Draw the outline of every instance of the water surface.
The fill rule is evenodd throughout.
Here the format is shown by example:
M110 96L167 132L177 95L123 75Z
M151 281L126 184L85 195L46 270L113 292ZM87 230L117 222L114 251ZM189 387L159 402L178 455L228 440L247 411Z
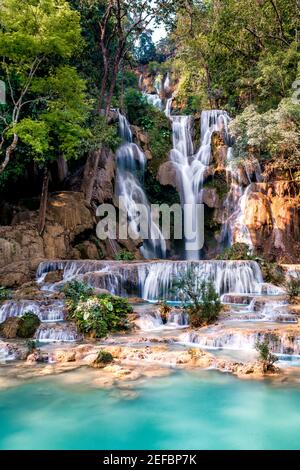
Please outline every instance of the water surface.
M277 386L265 381L245 381L214 371L203 371L195 373L178 372L168 377L148 380L126 391L91 388L78 375L78 380L65 380L68 375L36 380L0 392L0 449L300 449L300 388L284 385Z

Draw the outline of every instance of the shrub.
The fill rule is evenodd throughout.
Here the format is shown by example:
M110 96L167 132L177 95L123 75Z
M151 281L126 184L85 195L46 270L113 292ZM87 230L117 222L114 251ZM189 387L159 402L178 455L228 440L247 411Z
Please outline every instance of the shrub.
M10 290L3 287L0 287L0 302L4 301L10 298L11 298L11 292Z
M269 345L269 341L266 337L261 343L258 339L255 345L255 349L258 351L259 355L258 360L262 363L263 367L263 371L265 372L274 370L274 364L278 359L275 355L271 353Z
M158 309L162 319L163 323L166 323L167 321L167 317L171 310L171 307L165 302L161 302L159 305Z
M112 362L113 362L113 357L111 353L103 349L99 351L97 357L93 363L93 367L95 367L99 368L104 367L108 364Z
M32 353L36 350L36 341L31 339L28 339L26 343L27 348L28 352L28 355Z
M41 322L38 316L32 312L28 311L20 318L19 326L18 324L17 336L21 338L30 338L34 336L34 334L39 326Z
M80 300L84 300L93 295L94 290L86 284L77 280L73 280L63 285L62 291L67 299L66 304L69 314L73 315L72 314L77 306L77 305Z
M178 290L180 298L187 303L183 306L189 312L190 324L195 327L198 327L212 323L216 321L222 309L220 298L214 287L213 283L209 281L204 281L199 279L196 272L191 267L179 280L174 283L174 287Z
M124 250L119 251L115 256L115 260L122 260L127 261L134 260L135 258L134 253L133 253L129 251L124 249Z
M171 141L171 134L169 121L165 114L150 104L142 93L135 89L128 89L125 94L124 100L129 122L140 127L149 134L149 148L153 158L149 161L149 170L156 176L157 171L160 164L167 159L172 146Z
M264 281L267 282L277 285L282 285L284 282L285 277L283 268L276 263L267 261L267 260L259 258L255 259L259 264L261 269Z
M127 328L127 313L131 312L132 309L127 300L120 297L109 294L101 294L103 295L93 296L79 300L76 307L73 312L72 317L76 322L79 330L84 333L90 334L95 337L105 337L109 331L113 332L123 330Z
M220 254L217 258L217 259L222 260L253 260L256 258L250 253L249 249L248 245L247 245L243 243L236 243L230 247L225 249L222 254Z
M290 277L288 281L285 284L285 286L289 300L289 301L293 303L298 296L300 296L300 279L292 277Z

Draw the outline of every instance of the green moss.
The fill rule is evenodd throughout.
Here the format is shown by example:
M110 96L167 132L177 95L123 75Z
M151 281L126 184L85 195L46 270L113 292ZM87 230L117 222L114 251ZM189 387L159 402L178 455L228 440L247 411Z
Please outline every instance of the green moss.
M119 260L130 261L135 259L135 254L125 249L120 251L114 256L115 260Z
M17 336L21 338L29 338L33 337L33 336L40 324L40 320L37 315L32 312L26 312L21 318L19 323L17 332Z
M216 173L212 179L207 180L204 185L205 188L211 188L215 189L220 199L224 198L228 192L228 187L226 179L220 173Z
M236 243L230 247L225 249L222 254L220 254L217 258L217 259L224 260L253 260L256 258L250 253L249 249L248 245L247 245L243 243Z
M103 349L99 351L97 357L93 363L93 367L101 368L113 362L113 357L111 353Z

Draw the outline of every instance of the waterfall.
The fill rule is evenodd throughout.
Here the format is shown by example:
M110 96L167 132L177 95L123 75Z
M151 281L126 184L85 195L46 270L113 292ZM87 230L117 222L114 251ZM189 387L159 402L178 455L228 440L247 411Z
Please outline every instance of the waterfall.
M170 300L179 300L177 293L173 291L174 280L186 272L189 268L193 268L197 278L212 281L219 294L231 293L240 294L271 294L275 295L283 293L281 288L264 283L259 265L254 261L226 261L222 260L190 261L166 261L138 262L130 263L114 261L91 261L75 260L73 261L65 261L64 278L70 280L70 272L75 278L83 280L94 287L105 288L118 295L137 295L148 301L155 301L163 299ZM43 275L43 269L48 270L50 265L43 263L38 268L39 275ZM51 289L56 290L55 283Z
M141 313L139 318L137 322L139 326L142 331L150 331L163 330L178 329L187 328L189 325L189 317L187 313L183 312L179 312L173 311L167 314L167 320L165 324L159 312L155 311L150 313Z
M119 112L119 126L120 132L123 142L117 151L116 157L117 163L116 186L116 193L117 197L121 198L129 220L132 231L136 234L138 239L140 220L139 204L143 206L147 213L148 219L148 232L141 248L141 252L145 258L165 258L166 254L166 243L159 226L153 221L150 205L147 199L143 186L143 182L146 160L145 156L139 147L132 142L132 133L127 118Z
M74 342L79 340L80 336L75 328L71 325L65 325L59 326L53 325L49 326L41 325L36 332L35 337L37 341L46 343L51 342Z
M39 317L42 322L63 321L64 319L64 302L60 300L56 300L34 301L28 300L18 301L8 300L1 305L0 310L0 323L4 322L7 318L14 317L19 317L23 316L27 312L31 312L35 314Z
M0 341L0 362L4 362L12 360L16 360L20 358L19 355L20 355L17 349L11 344L2 342L4 341Z
M245 215L245 210L247 206L247 202L253 191L252 182L262 182L261 169L258 160L253 159L250 163L245 162L237 168L234 164L232 148L229 148L227 155L227 165L226 170L227 174L231 179L230 189L224 202L224 213L221 237L221 241L224 246L229 246L235 243L244 243L252 249L253 245L250 232L246 224ZM248 186L245 187L243 183L242 172L248 181Z
M185 240L185 259L199 259L200 255L199 250L194 250L194 244L198 241L200 226L199 214L196 208L196 204L202 202L202 191L205 176L211 162L211 140L214 132L219 132L224 135L224 140L227 141L229 136L228 131L229 115L224 111L220 110L210 110L202 111L201 116L201 144L198 151L194 154L192 135L192 116L171 116L170 111L172 103L172 97L167 103L165 114L169 116L172 123L173 141L173 148L170 153L170 159L173 163L176 169L180 191L181 203L184 209L184 223L185 227L189 226L191 218L197 231L196 239L192 240Z
M293 334L284 333L279 336L272 332L250 331L239 331L232 330L228 331L219 331L212 333L205 334L200 334L193 332L185 333L180 337L179 342L188 345L192 344L204 349L220 349L243 350L255 350L255 345L257 341L261 342L265 340L269 340L270 350L276 354L292 354L299 355L300 351L300 337Z
M147 100L149 104L161 110L163 110L163 104L161 99L159 95L157 94L155 94L143 93Z

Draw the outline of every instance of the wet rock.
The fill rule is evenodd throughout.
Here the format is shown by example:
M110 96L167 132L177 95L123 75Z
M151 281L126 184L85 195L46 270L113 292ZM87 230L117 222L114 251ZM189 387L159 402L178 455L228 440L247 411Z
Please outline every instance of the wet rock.
M48 273L47 273L44 280L45 283L50 283L50 284L62 281L63 277L63 271L53 271Z
M9 317L11 318L7 318L4 322L0 324L0 336L7 339L13 339L17 337L17 333L19 326L20 322L20 318L16 317Z
M54 360L60 362L74 362L76 359L76 354L75 350L59 350L54 352Z

